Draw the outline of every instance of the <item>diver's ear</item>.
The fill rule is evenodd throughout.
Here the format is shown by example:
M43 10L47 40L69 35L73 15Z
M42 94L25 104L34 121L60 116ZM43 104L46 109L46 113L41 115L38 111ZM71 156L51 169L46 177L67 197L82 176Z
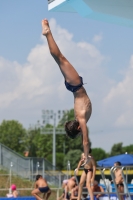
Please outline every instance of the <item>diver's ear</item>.
M77 130L81 130L80 124L77 129Z

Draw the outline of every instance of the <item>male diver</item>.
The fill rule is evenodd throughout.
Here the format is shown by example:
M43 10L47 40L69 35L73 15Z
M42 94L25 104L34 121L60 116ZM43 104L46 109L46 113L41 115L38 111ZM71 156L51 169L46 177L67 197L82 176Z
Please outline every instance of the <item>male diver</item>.
M59 49L52 35L48 21L49 20L44 19L43 21L42 19L42 34L45 35L47 40L50 52L52 56L55 60L59 67L64 77L65 81L65 85L67 89L73 93L74 97L74 107L75 119L71 121L68 121L65 125L65 129L66 133L69 137L73 139L79 135L83 136L82 137L82 140L85 157L85 159L83 165L86 164L88 158L89 148L89 144L88 131L86 123L87 123L91 115L92 111L92 107L91 102L88 96L84 87L83 86L83 81L82 77L80 77L78 73L75 69L63 55Z

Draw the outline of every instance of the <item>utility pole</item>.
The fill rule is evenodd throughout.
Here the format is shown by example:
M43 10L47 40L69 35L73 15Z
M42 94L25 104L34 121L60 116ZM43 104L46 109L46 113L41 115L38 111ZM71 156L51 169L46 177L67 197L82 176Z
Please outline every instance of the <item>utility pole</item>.
M56 126L56 122L57 118L60 119L63 115L64 113L65 115L65 111L63 110L58 110L58 112L54 112L53 110L42 110L42 115L43 123L44 125L49 124L50 124L50 121L53 120L53 128L45 128L45 130L42 129L41 132L41 134L53 134L53 157L52 161L53 161L52 163L55 168L56 166L56 134L66 134L64 128L58 128L57 130Z

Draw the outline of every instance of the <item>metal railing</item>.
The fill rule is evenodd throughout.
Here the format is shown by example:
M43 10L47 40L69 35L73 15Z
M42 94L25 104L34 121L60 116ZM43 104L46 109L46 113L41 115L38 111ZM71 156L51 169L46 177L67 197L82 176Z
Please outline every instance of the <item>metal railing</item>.
M40 174L44 177L48 177L47 178L49 182L57 187L60 187L61 185L62 180L66 178L66 175L64 174L60 171L54 166L44 158L26 157L24 157L13 151L4 145L2 144L0 144L0 166L1 168L14 173L21 177L26 178L24 179L34 180L36 175L39 174ZM56 170L56 174L55 172Z
M131 195L133 195L133 193L129 192L127 181L127 175L126 173L126 177L125 179L125 175L123 171L124 171L124 168L126 168L126 170L129 168L133 167L133 166L128 166L124 167L124 166L119 167L121 166L117 167L116 166L111 168L107 167L109 168L105 167L106 168L100 167L95 168L100 171L101 176L105 187L105 192L94 192L94 195L99 194L103 194L107 195L109 199L111 199L111 195L113 194L117 195L118 199L121 199L121 195L126 195L124 196L128 197L129 200L131 200ZM115 171L117 168L121 169L121 174L123 179L124 189L124 193L120 193L118 190L118 188L115 182ZM110 175L112 178L114 184L115 190L115 192L110 191L109 186L108 184L107 186L106 179L107 181L105 173L106 170L110 170ZM76 170L74 173L74 175L76 179L77 184L79 184L78 181L76 174ZM88 192L86 191L81 194L88 194ZM82 167L81 169L83 169Z

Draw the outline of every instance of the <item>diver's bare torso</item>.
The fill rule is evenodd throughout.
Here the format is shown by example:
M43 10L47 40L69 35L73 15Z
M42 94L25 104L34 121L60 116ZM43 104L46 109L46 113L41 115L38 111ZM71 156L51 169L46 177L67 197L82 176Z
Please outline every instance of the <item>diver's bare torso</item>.
M86 91L83 86L79 89L79 90L72 94L74 94L74 108L75 116L76 120L80 122L80 120L84 119L86 120L86 124L89 119L91 115L92 109L91 101L90 100L86 92Z

